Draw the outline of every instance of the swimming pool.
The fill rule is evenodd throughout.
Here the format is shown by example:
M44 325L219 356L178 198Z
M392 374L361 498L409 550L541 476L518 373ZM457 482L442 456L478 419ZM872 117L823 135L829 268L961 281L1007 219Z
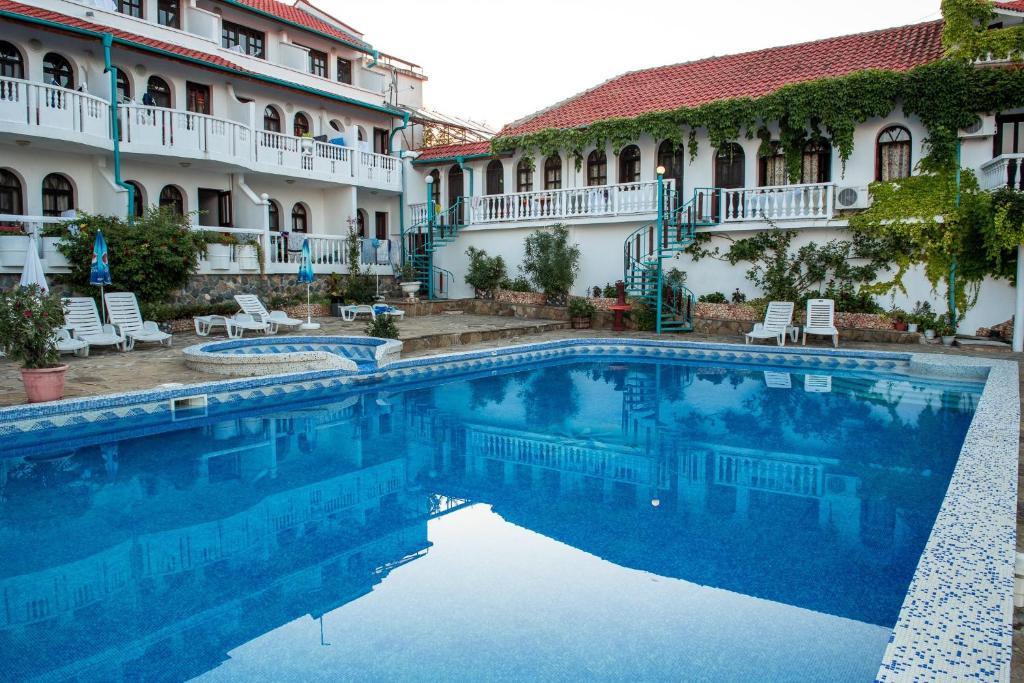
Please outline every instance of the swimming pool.
M986 406L984 372L960 378L921 376L908 354L747 354L725 361L713 347L655 345L640 355L609 346L578 354L552 354L541 344L509 357L479 353L459 358L456 369L435 361L400 362L374 381L333 384L324 373L306 378L299 392L271 384L232 384L203 407L136 413L128 419L73 420L42 429L11 429L0 439L3 492L0 519L0 634L7 675L15 679L144 680L401 680L476 679L872 680L878 672L909 593L920 580L919 562L965 461L960 449ZM9 413L25 422L28 409Z

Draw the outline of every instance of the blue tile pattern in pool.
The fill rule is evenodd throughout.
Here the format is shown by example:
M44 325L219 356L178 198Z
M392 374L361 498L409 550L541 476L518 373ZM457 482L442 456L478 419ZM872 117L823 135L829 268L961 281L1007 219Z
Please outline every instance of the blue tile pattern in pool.
M1007 492L994 473L985 485L975 468L1004 467L1000 426L971 419L986 414L1012 427L1015 405L1005 400L1011 364L967 364L958 378L923 377L920 355L777 352L733 346L586 340L403 361L361 376L332 371L202 385L210 405L194 414L169 414L168 399L197 393L193 387L0 412L4 505L0 510L0 583L8 603L0 632L10 676L85 680L202 678L210 680L466 679L913 680L938 671L937 681L984 671L1003 678L1004 530L970 516L1001 510ZM921 648L918 622L960 599L961 620L972 610L970 591L949 592L948 572L973 572L987 561L997 587L987 597L994 629L984 656L939 662L952 641L968 649L984 623L960 624L950 608L939 634ZM975 548L964 559L948 545L969 528ZM971 444L997 453L973 465ZM984 575L970 585L985 593Z

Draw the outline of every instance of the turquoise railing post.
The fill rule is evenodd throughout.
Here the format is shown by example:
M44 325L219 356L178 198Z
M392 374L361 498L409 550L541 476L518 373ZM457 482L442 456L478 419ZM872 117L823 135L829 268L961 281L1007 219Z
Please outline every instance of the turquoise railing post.
M427 288L428 299L432 301L434 297L433 286L432 261L433 237L433 231L435 216L435 210L433 194L433 186L434 178L429 175L426 177L427 191L427 233L424 243L425 260L426 264Z
M655 238L657 242L657 259L656 324L656 333L660 335L662 330L662 277L663 279L661 253L663 240L664 220L664 174L666 169L662 166L657 166L657 226Z

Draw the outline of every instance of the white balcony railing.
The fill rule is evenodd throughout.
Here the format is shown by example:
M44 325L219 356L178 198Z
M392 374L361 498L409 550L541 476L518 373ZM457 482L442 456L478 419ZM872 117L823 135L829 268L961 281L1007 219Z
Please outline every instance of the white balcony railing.
M60 87L5 77L0 79L0 123L7 124L14 130L34 130L74 142L74 135L86 136L92 142L103 141L104 146L109 145L110 133L109 103L104 99L88 94Z
M722 189L720 195L720 222L733 222L767 220L783 221L790 220L830 219L833 215L834 205L834 184L824 183L761 187L755 188Z
M486 223L524 221L543 219L565 219L651 213L657 213L657 181L651 181L567 189L472 197L468 219L472 223ZM674 181L665 180L666 191L672 188Z
M248 127L236 122L206 115L143 105L129 104L120 108L120 127L124 150L151 153L169 153L183 157L206 157L243 164L247 164L251 160L252 134Z
M409 204L410 216L409 225L415 225L426 222L427 217L427 202Z
M1001 155L981 165L979 169L979 184L982 190L994 190L1007 187L1024 191L1024 153Z

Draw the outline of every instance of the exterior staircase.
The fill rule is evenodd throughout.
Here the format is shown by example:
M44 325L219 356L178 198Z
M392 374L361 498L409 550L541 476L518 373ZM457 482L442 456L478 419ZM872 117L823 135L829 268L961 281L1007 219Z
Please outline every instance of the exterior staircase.
M464 226L463 198L459 198L453 205L444 211L435 213L429 201L426 219L413 225L405 233L405 258L412 266L419 281L427 284L427 298L431 300L448 298L451 280L455 276L449 271L434 265L434 254L438 249L455 240L459 232Z
M687 202L679 203L673 193L667 191L659 204L658 218L655 223L644 225L632 233L624 243L624 282L627 295L644 302L656 317L655 331L659 334L663 332L684 332L693 330L693 315L696 301L692 292L682 282L671 282L665 278L665 261L674 257L693 242L696 227L717 225L714 207L719 196L716 189L698 188Z

